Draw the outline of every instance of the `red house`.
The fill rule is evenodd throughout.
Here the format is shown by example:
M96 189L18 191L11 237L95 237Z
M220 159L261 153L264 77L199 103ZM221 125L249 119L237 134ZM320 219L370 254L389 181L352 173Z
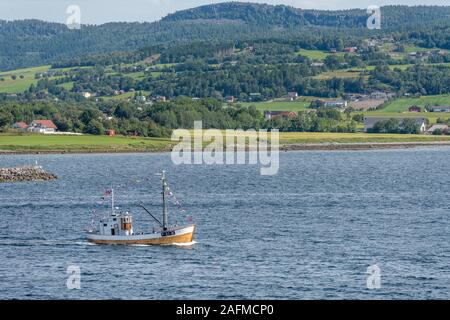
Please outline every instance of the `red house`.
M106 130L105 133L106 135L111 136L115 136L116 134L115 130Z
M412 106L407 110L410 112L421 112L421 108L417 106Z
M22 131L27 131L28 127L28 125L24 122L17 122L15 123L14 123L12 127L15 129Z
M354 53L359 49L356 47L346 47L345 49L344 47L344 52L350 53Z

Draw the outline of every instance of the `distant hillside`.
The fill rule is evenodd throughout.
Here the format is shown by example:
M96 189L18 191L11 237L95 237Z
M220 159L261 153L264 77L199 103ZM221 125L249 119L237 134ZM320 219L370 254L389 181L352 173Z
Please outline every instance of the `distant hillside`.
M239 20L248 24L257 24L261 26L273 26L282 27L303 26L348 28L365 27L368 15L366 10L355 9L335 11L315 10L305 10L283 5L276 6L264 4L233 2L229 2L212 5L207 5L170 14L161 21L211 20L219 20L223 19L232 20ZM415 7L401 6L386 6L382 8L383 28L401 28L412 25L417 25L430 24L440 22L450 21L450 7L428 6L419 6Z
M0 21L0 70L8 70L23 67L41 65L64 59L102 53L130 50L156 45L201 40L214 40L225 41L298 36L313 32L321 32L325 29L341 30L345 28L345 33L353 32L359 34L368 30L364 29L367 17L366 10L325 11L296 9L292 7L244 3L223 3L204 6L171 14L156 23L110 23L97 26L83 26L81 30L69 30L65 25L34 20L16 21L12 22ZM382 8L383 16L383 32L417 32L414 37L428 41L430 46L437 45L444 47L449 43L450 7L421 6L417 7L391 6ZM428 33L442 28L441 34L437 39Z

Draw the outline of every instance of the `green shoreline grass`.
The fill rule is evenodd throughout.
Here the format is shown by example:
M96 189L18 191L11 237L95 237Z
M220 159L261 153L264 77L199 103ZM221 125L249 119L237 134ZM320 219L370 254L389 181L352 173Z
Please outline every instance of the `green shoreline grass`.
M32 134L17 135L3 134L0 137L0 151L25 152L135 152L142 151L144 152L169 150L172 144L169 138L152 138L130 137L117 136L115 137L86 135L78 136L55 136Z
M176 143L171 141L170 138L154 138L126 137L120 136L114 137L82 135L84 136L48 136L32 134L20 135L4 134L0 134L0 153L78 153L151 152L160 152L169 151ZM450 143L450 136L413 135L387 134L347 133L313 133L307 132L303 133L293 132L288 133L280 133L280 145L305 144L313 144L336 143L340 144L361 143L408 143L445 142ZM205 146L209 143L205 141Z

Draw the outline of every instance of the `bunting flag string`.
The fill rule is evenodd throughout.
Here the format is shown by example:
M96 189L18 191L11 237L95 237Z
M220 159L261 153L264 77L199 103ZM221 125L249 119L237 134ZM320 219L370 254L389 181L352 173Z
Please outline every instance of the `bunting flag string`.
M126 189L132 187L136 187L136 185L143 184L149 182L153 182L150 177L144 177L140 179L133 179L120 184L114 184L114 188L121 188ZM184 214L186 214L186 210L171 190L166 181L164 184L164 189L166 194L171 201L174 206ZM96 206L100 207L104 207L105 203L112 194L112 189L108 187L103 193L98 202L96 202ZM192 222L192 216L186 216L186 221ZM90 211L94 214L97 212L95 208Z
M173 204L184 214L186 213L186 211L183 207L181 203L176 197L175 195L165 183L165 186L167 186L165 190L166 190L166 194L168 195L169 199L171 199ZM186 216L186 220L189 222L192 222L192 216Z

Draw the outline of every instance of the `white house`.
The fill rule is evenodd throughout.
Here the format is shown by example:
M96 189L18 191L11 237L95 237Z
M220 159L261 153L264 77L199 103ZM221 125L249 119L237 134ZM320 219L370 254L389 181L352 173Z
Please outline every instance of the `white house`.
M346 108L348 106L348 102L344 100L337 100L335 101L325 101L324 105L326 106L324 107L331 107L342 108Z
M57 126L50 120L35 120L28 126L28 130L29 132L42 133L52 133L56 132L57 128Z

